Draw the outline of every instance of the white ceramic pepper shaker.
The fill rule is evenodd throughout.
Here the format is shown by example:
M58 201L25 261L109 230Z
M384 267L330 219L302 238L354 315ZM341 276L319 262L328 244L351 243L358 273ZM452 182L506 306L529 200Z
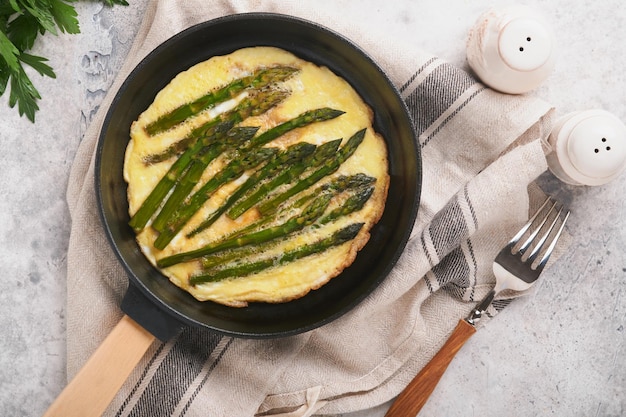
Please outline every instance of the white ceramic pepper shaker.
M545 18L534 9L524 6L511 6L503 8L492 9L481 15L469 33L466 48L468 63L481 81L490 87L501 92L511 94L522 94L534 89L549 76L554 66L554 53L555 45L553 33Z
M571 113L564 116L557 121L548 139L549 144L553 150L547 155L548 166L555 176L566 183L576 185L602 185L612 180L621 174L626 166L626 127L622 121L612 114L604 110L594 109Z

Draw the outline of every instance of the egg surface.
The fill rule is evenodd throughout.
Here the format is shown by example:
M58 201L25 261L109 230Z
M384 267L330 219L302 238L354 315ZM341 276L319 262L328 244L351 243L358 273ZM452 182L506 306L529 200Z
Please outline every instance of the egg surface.
M350 265L369 239L371 227L382 217L389 184L387 151L384 139L372 128L373 112L349 84L328 69L303 60L284 50L271 47L253 47L238 50L228 55L212 57L179 74L157 94L154 101L132 125L124 165L124 177L128 185L128 199L131 224L164 183L170 184L161 198L155 198L159 206L144 224L134 225L140 250L174 284L190 293L200 301L211 301L234 307L244 307L250 302L282 303L301 297L325 284ZM152 129L156 121L166 119L178 109L207 96L218 96L228 86L252 79L260 70L289 67L294 73L265 85L248 85L230 93L216 102L181 118L160 131ZM334 109L339 114L325 120L312 122L287 130L266 143L254 144L263 134L317 109ZM281 96L271 108L242 116L240 109L267 93ZM230 169L260 149L267 154L262 160L229 177ZM224 138L245 127L256 129L253 137L234 144ZM304 145L309 154L280 164L280 158L295 146ZM159 217L171 199L187 186L188 190L169 216ZM260 197L256 203L237 215L232 215L232 209L255 194ZM227 132L210 136L208 126L216 126L216 120L232 122ZM323 146L332 141L339 144L329 156L320 158ZM353 141L358 144L353 152L346 151ZM194 202L202 202L196 211L191 209ZM182 163L190 155L189 164Z

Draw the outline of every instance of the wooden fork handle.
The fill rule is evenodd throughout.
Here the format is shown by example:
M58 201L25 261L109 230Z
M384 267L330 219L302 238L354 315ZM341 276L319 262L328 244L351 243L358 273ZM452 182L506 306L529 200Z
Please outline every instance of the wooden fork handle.
M450 337L428 364L419 373L399 395L385 415L385 417L413 417L417 415L425 404L454 357L459 350L470 337L476 332L476 328L464 320L460 320Z
M129 317L125 315L72 380L65 388L42 417L100 417L132 371L155 339L153 335L141 327Z

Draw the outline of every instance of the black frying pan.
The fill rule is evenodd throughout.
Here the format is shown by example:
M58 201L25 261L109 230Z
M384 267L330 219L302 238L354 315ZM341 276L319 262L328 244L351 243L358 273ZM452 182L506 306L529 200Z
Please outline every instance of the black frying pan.
M175 335L185 325L198 326L228 335L255 338L288 336L316 328L340 316L369 294L388 274L403 250L415 220L421 189L421 162L411 121L403 102L384 72L359 48L338 34L311 22L277 14L244 14L224 17L195 26L175 36L158 47L139 64L123 83L106 115L97 147L95 179L100 214L110 243L129 275L129 287L121 307L126 314L48 410L44 417L87 417L100 415L156 337L164 341ZM328 67L351 84L375 112L374 128L385 137L389 153L390 187L384 215L371 232L371 239L359 253L354 263L324 286L297 300L282 304L253 304L245 308L233 308L210 302L200 302L171 283L144 258L135 241L134 231L128 226L129 217L123 169L124 155L129 138L130 125L152 102L156 94L178 73L213 56L227 54L241 48L251 46L274 46L290 51L301 58Z
M277 14L253 13L228 16L194 26L173 37L158 47L137 66L120 88L106 116L97 147L95 179L101 216L111 244L130 277L129 291L122 305L123 311L161 340L169 339L184 325L200 326L228 335L244 337L274 337L291 335L309 330L329 322L347 311L371 292L385 277L396 262L406 243L416 215L421 187L421 162L411 121L401 97L383 71L360 49L344 37L321 26L301 19ZM371 239L357 257L354 264L324 286L300 299L282 304L252 304L245 308L233 308L210 302L200 302L175 286L146 260L136 244L134 232L128 225L129 218L125 182L122 175L125 149L129 138L130 125L152 102L156 94L180 72L213 56L227 54L241 48L251 46L275 46L289 51L301 58L327 67L350 83L375 112L374 128L385 137L389 153L390 187L385 211L380 221L371 232Z

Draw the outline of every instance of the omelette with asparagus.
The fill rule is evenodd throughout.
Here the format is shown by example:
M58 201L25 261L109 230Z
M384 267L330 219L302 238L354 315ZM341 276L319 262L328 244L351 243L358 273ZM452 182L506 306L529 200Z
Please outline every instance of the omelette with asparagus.
M130 225L135 231L141 252L173 283L203 302L207 300L235 307L244 307L250 302L280 303L296 299L325 284L350 265L369 238L371 229L383 213L389 182L387 152L384 140L372 127L373 113L349 84L328 69L303 60L284 50L271 47L252 47L238 50L228 55L214 57L179 74L157 94L154 101L132 125L124 165L124 177L128 184Z

